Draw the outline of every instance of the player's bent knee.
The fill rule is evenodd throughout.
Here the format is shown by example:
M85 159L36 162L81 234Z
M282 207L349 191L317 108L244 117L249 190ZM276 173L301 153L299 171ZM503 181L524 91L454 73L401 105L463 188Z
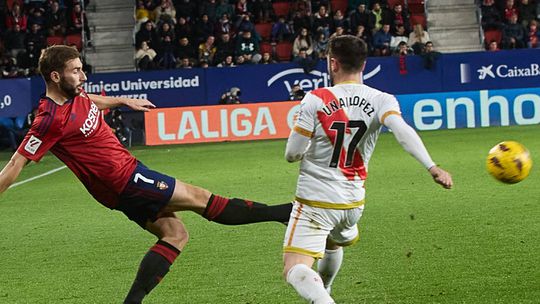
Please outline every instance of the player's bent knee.
M288 282L288 277L291 270L293 268L299 264L302 264L310 268L312 267L315 260L316 259L312 257L307 255L295 253L288 252L284 252L284 263L283 276L286 282L287 280Z
M171 238L173 238L179 242L185 244L188 242L189 238L189 234L185 227L181 221L180 219L176 219L169 228L168 234L169 234Z
M180 249L181 249L186 245L189 240L189 234L182 225L181 229L177 229L168 231L163 236L161 239Z
M176 234L177 235L167 237L170 241L174 245L179 248L182 248L188 243L189 239L189 235L187 231L183 231Z
M162 213L158 219L152 224L149 230L159 237L162 240L167 242L181 250L187 243L189 239L189 235L186 229L181 220L174 215L174 213Z

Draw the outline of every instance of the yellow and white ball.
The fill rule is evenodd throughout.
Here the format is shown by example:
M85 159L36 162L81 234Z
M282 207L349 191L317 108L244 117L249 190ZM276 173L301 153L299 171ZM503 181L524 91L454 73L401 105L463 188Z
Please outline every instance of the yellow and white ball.
M515 141L503 141L490 149L487 159L487 170L492 176L503 183L514 184L523 180L528 176L532 166L532 160L529 151L521 144Z

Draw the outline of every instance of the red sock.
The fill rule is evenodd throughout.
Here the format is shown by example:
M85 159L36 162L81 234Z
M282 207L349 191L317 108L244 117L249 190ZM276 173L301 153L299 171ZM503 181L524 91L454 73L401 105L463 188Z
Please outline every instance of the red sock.
M138 272L129 292L123 304L135 304L142 303L143 298L159 283L168 272L171 265L178 256L180 252L177 248L166 242L159 240L147 253L141 262Z
M292 207L291 203L281 205L269 206L265 204L237 198L228 199L217 195L211 195L206 208L202 215L202 216L211 221L228 225L236 225L270 221L275 221L283 223L288 221Z

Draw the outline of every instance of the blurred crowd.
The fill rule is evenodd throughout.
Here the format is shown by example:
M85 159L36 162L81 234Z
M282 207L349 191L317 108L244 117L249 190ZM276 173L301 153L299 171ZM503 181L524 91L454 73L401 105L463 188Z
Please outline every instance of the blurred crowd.
M53 41L63 45L67 36L80 36L83 28L87 24L83 10L83 3L78 0L20 0L18 1L0 1L0 78L10 78L31 76L37 74L38 61L41 50ZM85 31L89 36L89 30Z
M345 34L351 34L361 37L368 43L371 56L381 56L419 54L424 52L426 43L430 41L428 33L421 23L412 24L408 10L403 1L386 1L354 0L344 1L344 6L331 5L336 1L322 1L292 0L285 4L287 10L277 10L285 1L255 0L137 0L135 10L136 25L134 30L135 60L138 69L144 70L219 66L235 66L247 64L266 64L282 61L297 61L308 71L319 59L324 57L329 37Z
M324 54L330 36L349 34L361 37L368 43L371 56L383 56L416 54L423 55L433 49L425 23L412 20L405 1L367 0L347 0L345 6L334 5L340 1L278 0L136 0L135 5L135 16L136 24L134 29L135 63L138 69L145 70L218 66L235 66L247 64L266 64L284 61L299 62L305 70L310 70ZM35 75L41 49L50 44L70 44L68 37L79 37L84 27L86 42L90 44L90 33L83 8L88 5L88 1L74 0L13 0L0 2L0 78L25 77ZM494 51L501 49L540 48L540 32L537 27L540 17L540 2L535 0L481 0L481 24L485 34L485 45L487 50ZM74 45L81 49L82 38L75 40ZM283 3L287 3L285 11L276 9Z
M481 6L481 24L485 34L485 39L486 49L490 51L496 51L501 49L540 48L540 32L538 29L538 23L540 20L540 2L533 0L483 0Z

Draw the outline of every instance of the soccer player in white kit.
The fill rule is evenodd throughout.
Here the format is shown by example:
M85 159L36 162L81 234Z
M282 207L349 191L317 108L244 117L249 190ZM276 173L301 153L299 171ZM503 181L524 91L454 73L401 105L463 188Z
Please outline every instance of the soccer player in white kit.
M301 161L295 200L284 240L284 277L308 303L327 304L335 303L330 294L331 285L340 268L343 257L343 247L354 244L358 239L357 223L363 213L365 192L364 183L367 176L368 163L383 125L391 129L399 143L427 169L437 183L448 189L452 187L453 182L449 173L435 165L417 133L402 119L399 105L394 96L362 84L362 75L367 55L367 47L364 41L354 36L344 35L330 39L327 60L329 73L334 86L311 91L302 100L296 123L288 139L285 156L289 162ZM318 258L318 273L311 268Z

